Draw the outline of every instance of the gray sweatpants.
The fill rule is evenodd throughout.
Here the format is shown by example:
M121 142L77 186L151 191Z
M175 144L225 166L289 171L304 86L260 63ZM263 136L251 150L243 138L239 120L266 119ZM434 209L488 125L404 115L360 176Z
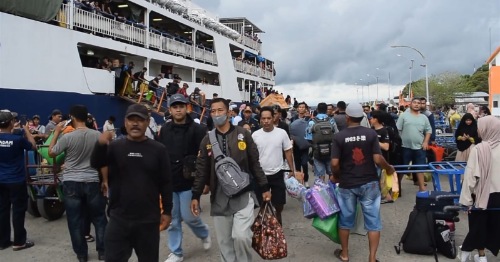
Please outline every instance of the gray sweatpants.
M234 216L214 216L214 223L217 241L219 246L222 262L248 262L252 261L252 254L253 250L251 246L252 240L252 233L251 229L254 219L253 210L254 212L254 202L253 198L249 196L249 200L247 206L233 215Z

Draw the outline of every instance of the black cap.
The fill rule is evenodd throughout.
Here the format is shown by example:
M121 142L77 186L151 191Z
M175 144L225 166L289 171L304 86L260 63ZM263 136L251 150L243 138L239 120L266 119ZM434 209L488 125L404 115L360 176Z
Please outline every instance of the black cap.
M139 104L133 104L129 106L126 112L125 117L127 118L131 116L138 116L144 119L149 119L149 112L147 108L143 105Z
M51 114L52 116L55 115L62 115L62 112L58 109L54 109Z
M37 118L40 119L40 116L38 115L33 115L32 119L33 119Z
M176 103L179 103L188 104L188 103L187 99L183 96L185 95L179 94L175 94L171 96L170 101L170 105L172 105Z
M16 112L12 112L8 110L4 109L5 110L0 110L0 124L5 124L11 121L18 116Z

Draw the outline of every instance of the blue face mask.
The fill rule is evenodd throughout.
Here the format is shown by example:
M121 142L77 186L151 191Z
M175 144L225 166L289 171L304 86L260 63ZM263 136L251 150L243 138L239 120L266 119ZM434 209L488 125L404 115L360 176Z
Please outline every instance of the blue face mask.
M214 125L218 126L222 126L226 123L227 117L227 115L219 115L221 116L217 116L213 117L213 119Z

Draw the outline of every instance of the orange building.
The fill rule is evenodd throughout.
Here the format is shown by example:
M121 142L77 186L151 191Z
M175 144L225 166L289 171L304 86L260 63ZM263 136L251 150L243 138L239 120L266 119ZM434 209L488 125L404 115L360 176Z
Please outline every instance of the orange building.
M500 97L500 45L490 56L486 62L489 64L489 107L492 115L496 116L500 116L500 109L499 105Z

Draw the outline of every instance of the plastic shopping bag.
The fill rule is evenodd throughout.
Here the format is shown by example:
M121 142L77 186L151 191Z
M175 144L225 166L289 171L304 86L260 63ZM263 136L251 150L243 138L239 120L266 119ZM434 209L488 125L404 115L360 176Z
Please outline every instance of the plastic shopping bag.
M323 220L318 217L314 218L313 221L312 226L331 240L336 243L340 244L340 239L338 229L338 224L339 216L340 215L336 214L324 220Z

